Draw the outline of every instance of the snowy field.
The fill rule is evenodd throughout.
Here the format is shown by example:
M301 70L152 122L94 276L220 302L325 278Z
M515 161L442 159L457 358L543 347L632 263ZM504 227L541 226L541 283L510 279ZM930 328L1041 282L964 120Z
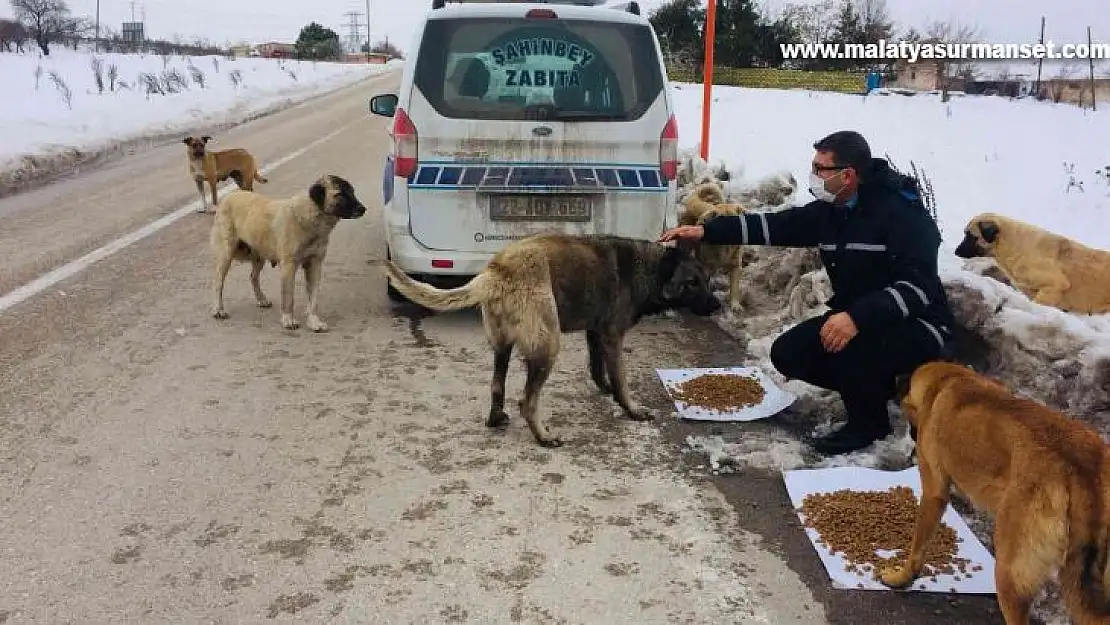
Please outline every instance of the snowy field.
M1110 154L1104 139L1110 135L1110 113L1084 111L1069 105L966 95L944 104L938 96L873 95L868 97L825 93L715 87L708 165L696 156L700 130L702 86L675 83L680 132L686 153L682 183L727 169L729 180L724 185L733 198L757 210L773 210L812 199L806 188L814 141L835 130L856 129L868 138L875 156L886 156L904 173L912 163L931 181L944 240L941 252L942 275L959 322L984 342L976 368L1005 381L1012 388L1096 426L1105 435L1110 434L1110 315L1073 315L1036 304L1008 285L989 260L964 261L953 254L968 220L981 212L996 212L1030 223L1101 249L1110 249ZM725 428L722 435L689 438L690 452L706 455L714 470L751 466L777 470L850 465L897 470L910 465L912 445L903 423L896 423L896 434L862 452L833 458L815 457L789 432L820 434L842 419L843 409L837 396L796 381L785 382L768 361L771 342L786 328L823 311L818 303L829 295L827 279L814 252L751 247L742 286L746 298L743 313L719 317L719 325L750 348L751 361L732 365L757 365L800 398L793 413L783 413L777 426L738 424ZM792 173L799 187L791 198L760 202L759 183L781 178L784 170ZM988 519L964 506L961 510L984 544L991 545ZM1063 622L1055 598L1039 601L1039 615L1050 623Z
M137 140L190 132L200 128L237 123L296 103L355 82L381 70L384 66L246 58L162 56L154 54L96 54L54 46L48 58L30 50L24 54L0 53L0 82L9 94L0 104L0 182L38 169L56 167Z

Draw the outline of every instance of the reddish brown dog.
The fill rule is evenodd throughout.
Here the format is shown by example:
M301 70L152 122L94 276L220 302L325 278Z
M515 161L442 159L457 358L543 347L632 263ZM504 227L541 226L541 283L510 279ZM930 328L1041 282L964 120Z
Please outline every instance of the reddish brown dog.
M217 185L229 178L233 179L240 189L251 191L255 181L262 183L269 181L259 173L255 158L245 149L239 148L211 152L207 150L206 145L213 137L206 135L201 137L186 137L183 141L187 148L189 172L195 183L202 202L202 207L198 212L204 213L208 212L209 207L204 188L205 181L209 184L213 208L218 204Z
M978 508L994 516L995 579L998 600L1007 625L1027 625L1031 606L1040 588L1057 570L1066 608L1076 625L1110 624L1108 550L1110 527L1110 498L1105 490L1110 483L1110 450L1093 428L1032 400L1015 396L1001 384L956 363L932 362L919 367L910 377L908 394L901 400L904 414L917 431L917 454L922 486L922 498L906 566L882 571L881 580L890 587L907 587L922 573L925 547L934 535L949 501L950 486L955 485Z

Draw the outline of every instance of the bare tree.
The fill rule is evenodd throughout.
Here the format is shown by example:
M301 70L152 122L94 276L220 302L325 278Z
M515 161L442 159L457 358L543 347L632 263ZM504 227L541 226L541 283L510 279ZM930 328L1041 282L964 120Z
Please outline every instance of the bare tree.
M790 4L784 7L782 14L796 26L801 42L806 43L821 43L829 40L836 26L837 10L837 3L833 0L825 0L815 3L804 3Z
M12 52L13 45L17 52L22 53L24 43L30 36L25 27L20 23L4 19L0 19L0 48L7 52Z
M978 27L970 25L961 25L938 21L933 21L925 31L927 40L952 47L964 44L973 44L981 41L981 33ZM972 81L977 74L979 68L973 59L963 58L952 59L951 51L944 59L935 59L942 93L942 100L947 102L953 79L959 79L965 81Z
M838 24L839 3L834 0L824 0L814 3L804 2L788 4L783 8L782 16L796 27L800 43L817 44L824 43L832 40ZM816 66L828 63L826 59L804 59L801 64L809 66Z
M64 0L10 0L14 16L24 26L40 48L44 56L49 56L49 45L61 37L67 27L70 11Z
M79 49L79 45L83 39L93 38L95 31L95 23L87 17L68 17L62 20L62 25L59 32L59 38L61 42L69 44L75 51Z

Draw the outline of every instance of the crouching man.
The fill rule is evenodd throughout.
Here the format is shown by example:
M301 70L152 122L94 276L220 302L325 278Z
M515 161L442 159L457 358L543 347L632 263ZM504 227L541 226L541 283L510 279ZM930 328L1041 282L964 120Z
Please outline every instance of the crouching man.
M718 216L701 225L676 227L663 233L660 242L680 240L723 245L760 245L818 248L834 292L827 314L801 323L776 338L771 350L771 362L782 375L839 393L847 412L846 426L812 443L817 452L830 455L857 451L891 434L887 402L894 397L896 376L909 374L922 363L945 356L949 351L953 318L937 269L940 232L920 198L913 180L892 170L886 160L873 158L866 139L854 131L839 131L816 142L810 177L810 191L817 199L805 205L771 213Z

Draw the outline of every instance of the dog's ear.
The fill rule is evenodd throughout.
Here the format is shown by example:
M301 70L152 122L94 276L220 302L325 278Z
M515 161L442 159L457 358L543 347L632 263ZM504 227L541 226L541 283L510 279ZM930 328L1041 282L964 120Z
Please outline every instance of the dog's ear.
M186 138L182 139L182 143L188 145L190 144L192 137L184 137Z
M308 194L313 203L322 209L324 206L324 202L326 198L326 187L320 182L315 182L310 188Z
M205 135L201 137L202 141L206 144L212 139L212 137L207 135Z
M996 240L1000 231L998 224L992 221L984 221L980 223L980 232L984 241L991 244L995 243Z

